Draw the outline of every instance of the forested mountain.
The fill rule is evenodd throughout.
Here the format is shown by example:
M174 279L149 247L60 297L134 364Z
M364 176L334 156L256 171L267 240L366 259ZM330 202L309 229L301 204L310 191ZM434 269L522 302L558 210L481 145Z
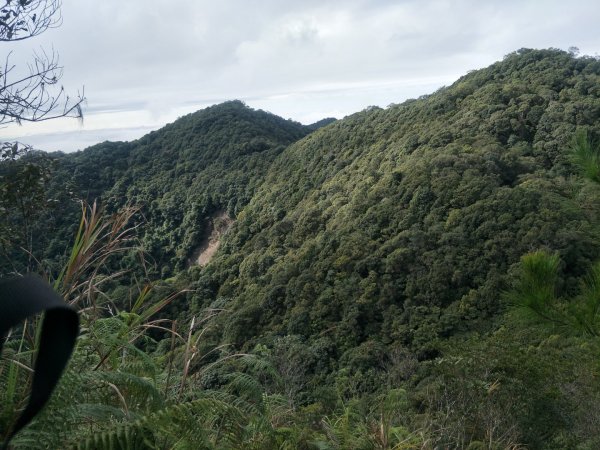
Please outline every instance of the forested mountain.
M477 327L498 313L500 296L509 269L527 251L544 248L561 254L567 285L571 275L578 275L597 257L599 248L593 217L586 206L590 199L574 197L569 147L577 126L599 132L600 98L599 62L593 59L575 59L565 53L549 51L522 51L488 68L466 75L449 88L444 88L430 96L384 109L373 108L354 115L314 133L287 148L272 164L264 182L229 234L223 251L204 277L209 277L215 298L226 298L234 316L227 325L227 336L242 346L254 345L258 336L297 334L306 338L320 336L334 347L335 360L359 352L383 352L379 344L402 343L422 357L436 356L439 338Z
M77 224L79 211L78 200L100 201L108 211L114 211L126 204L134 205L140 208L145 221L141 237L145 250L156 263L155 272L167 276L183 268L194 247L198 246L211 215L216 211L223 210L234 216L248 203L273 160L288 145L309 133L313 127L286 120L269 113L252 110L239 101L231 101L190 114L134 142L105 142L73 154L51 154L53 176L49 179L48 198L54 200L40 224L45 229L55 221L57 234L51 242L44 239L46 233L40 232L36 243L39 252L49 257L63 251Z
M118 392L82 398L69 409L66 384L48 413L60 411L76 436L87 437L88 447L101 446L93 431L135 442L128 448L269 448L333 449L484 448L597 449L600 414L599 347L600 275L600 185L600 60L556 50L520 50L487 68L470 73L432 94L381 109L373 107L337 121L326 119L308 127L232 102L201 110L131 143L102 143L76 154L30 155L52 160L46 195L55 202L32 220L38 229L54 223L51 237L40 236L36 248L52 267L65 259L66 241L78 225L76 199L97 200L111 215L127 205L140 208L126 219L135 226L142 249L149 255L149 274L163 292L185 290L153 317L175 321L142 327L139 310L114 312L128 303L121 298L125 287L108 276L104 294L111 304L91 321L67 382L85 384L97 368ZM201 267L191 259L210 236L221 241L213 259ZM52 436L46 415L22 440L35 439L36 433L55 443L73 438ZM106 264L112 270L135 267L135 255L129 253ZM209 316L211 327L196 329Z

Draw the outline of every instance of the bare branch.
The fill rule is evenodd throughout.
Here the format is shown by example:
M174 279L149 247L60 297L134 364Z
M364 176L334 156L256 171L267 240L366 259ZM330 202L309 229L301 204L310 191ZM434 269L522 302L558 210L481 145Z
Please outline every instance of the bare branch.
M41 50L33 55L33 59L28 65L26 74L14 74L15 66L10 63L10 52L0 68L0 126L15 123L43 121L63 117L72 117L82 120L82 104L85 100L83 90L71 98L59 84L64 69L59 65L58 54L53 50L49 53ZM60 8L63 0L0 0L0 42L20 41L39 35L48 29L60 26L62 22Z
M58 64L58 54L53 50L50 54L42 50L34 55L34 57L28 68L28 74L13 80L9 79L15 67L9 62L10 54L6 58L4 66L0 71L0 125L5 125L11 123L20 123L24 121L37 122L62 117L72 117L82 119L81 105L85 99L83 93L78 93L74 99L68 96L63 87L57 87L64 69Z
M62 17L60 13L61 0L5 0L0 2L3 6L0 9L0 41L17 41L27 39L38 35L50 28L54 28L60 26L62 22Z

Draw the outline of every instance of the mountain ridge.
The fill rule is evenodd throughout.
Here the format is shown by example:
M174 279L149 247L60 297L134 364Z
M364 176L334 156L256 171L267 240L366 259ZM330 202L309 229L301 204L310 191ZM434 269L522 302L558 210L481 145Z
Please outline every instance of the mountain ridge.
M79 200L98 198L109 215L125 205L138 205L142 214L133 218L141 247L150 255L149 273L142 273L135 255L127 253L100 268L105 289L99 315L91 320L75 359L85 375L69 373L72 380L111 380L120 395L98 389L93 405L110 406L111 415L97 426L113 432L116 424L163 445L162 429L186 431L171 442L196 442L199 420L203 426L200 438L217 448L276 448L468 448L598 448L598 292L600 241L600 184L585 180L573 157L574 137L591 145L600 135L600 60L559 51L522 49L431 94L384 108L368 108L316 130L231 102L194 113L132 143L103 143L75 155L57 155L47 191L59 207L43 209L33 229L44 239L51 223L56 226L43 263L59 265L78 222ZM140 316L127 304L139 278L153 281L150 304L179 292L145 327L167 319L170 328L131 329ZM530 314L513 298L524 290L559 315ZM552 262L542 266L543 284L536 292L526 261ZM88 437L97 430L75 413L69 427ZM210 245L217 252L203 265L189 264L189 258ZM130 380L153 389L150 398L133 389ZM119 284L109 277L122 270L134 275ZM577 315L583 303L593 326ZM18 220L17 209L8 216Z
M248 349L267 329L275 335L302 332L303 337L315 336L339 322L356 323L335 339L351 349L371 336L390 342L399 341L434 356L437 339L463 328L469 315L484 321L502 309L497 292L505 285L508 271L530 248L548 248L561 252L567 266L577 273L592 260L598 249L585 214L561 209L570 196L567 177L574 173L567 154L575 127L597 127L600 104L596 89L600 67L597 59L576 59L565 52L522 50L487 68L464 76L453 85L421 99L384 109L373 109L354 114L291 145L273 162L264 182L226 239L215 272L231 274L219 279L214 298L231 297L234 320L227 325L229 338ZM410 316L419 311L432 326L412 328ZM579 98L585 85L593 92ZM366 302L356 311L356 298ZM474 110L480 118L472 127ZM578 117L566 112L578 108ZM510 82L501 81L511 73ZM328 282L326 273L334 273Z

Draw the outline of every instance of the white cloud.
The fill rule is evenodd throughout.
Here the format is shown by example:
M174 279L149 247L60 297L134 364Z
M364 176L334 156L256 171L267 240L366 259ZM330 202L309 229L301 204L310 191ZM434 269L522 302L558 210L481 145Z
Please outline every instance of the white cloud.
M431 92L443 84L448 84L467 71L485 66L522 47L579 47L585 55L600 52L600 35L596 32L600 3L592 1L457 0L367 1L284 0L244 1L132 0L126 1L65 0L63 7L64 25L16 48L15 61L22 61L32 47L55 45L65 67L63 82L67 90L75 91L84 84L88 101L83 129L75 121L60 121L0 129L0 138L28 138L43 145L44 136L68 150L79 148L98 132L98 140L113 139L154 128L201 107L236 97L253 106L308 123L330 115L341 117L374 104L382 106Z

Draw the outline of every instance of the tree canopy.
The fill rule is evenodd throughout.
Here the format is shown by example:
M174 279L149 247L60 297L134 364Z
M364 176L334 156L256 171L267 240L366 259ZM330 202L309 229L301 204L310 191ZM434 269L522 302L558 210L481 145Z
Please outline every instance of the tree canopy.
M135 254L124 251L121 258L103 260L102 277L105 311L85 328L91 337L81 344L70 382L84 384L88 379L104 387L69 406L64 389L52 412L65 411L65 422L92 448L104 438L131 442L143 435L147 446L178 442L209 448L260 448L462 448L596 448L600 389L597 377L597 262L600 249L598 184L583 180L597 177L595 141L600 135L600 60L563 51L522 49L485 69L474 71L432 94L384 108L370 108L343 119L304 126L232 101L199 111L132 142L106 142L74 154L36 154L52 161L47 193L52 205L31 223L34 230L52 226L55 232L39 236L38 254L49 268L71 261L65 252L81 207L73 200L98 198L108 217L131 204L140 209L126 220L138 232L139 247L149 254L146 276L159 281L156 298L176 287L185 292L154 310L162 328L144 329L142 304L132 298L132 281L141 277ZM213 259L201 268L188 260L206 236L219 212L233 221ZM535 307L554 320L578 324L567 328L532 322L514 311L515 302ZM48 432L47 422L40 421L31 436ZM208 330L197 326L207 314L211 317ZM108 274L131 270L122 281ZM585 134L577 154L571 144ZM48 443L68 439L49 433Z

